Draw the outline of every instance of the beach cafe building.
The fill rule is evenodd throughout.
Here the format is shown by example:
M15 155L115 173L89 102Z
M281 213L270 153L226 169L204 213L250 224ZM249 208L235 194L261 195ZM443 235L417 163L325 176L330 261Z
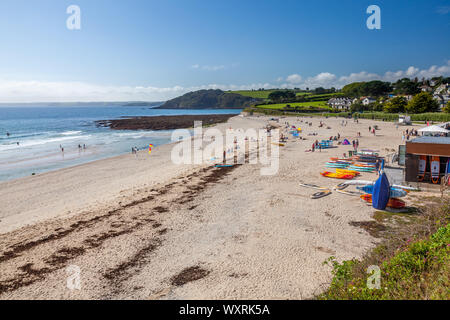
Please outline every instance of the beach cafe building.
M450 123L440 125L426 127L417 131L424 135L406 143L405 156L405 182L419 182L419 161L426 158L426 164L424 177L422 182L438 184L447 173L448 162L450 158ZM431 162L439 160L439 182L432 182L431 175Z

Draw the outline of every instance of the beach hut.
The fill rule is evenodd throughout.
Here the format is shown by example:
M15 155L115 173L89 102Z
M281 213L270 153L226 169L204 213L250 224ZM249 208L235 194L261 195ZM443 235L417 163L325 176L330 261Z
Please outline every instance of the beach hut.
M441 178L446 174L447 168L447 164L450 159L450 136L423 136L406 142L405 169L405 180L408 182L424 182L438 184ZM442 127L439 129L431 125L429 131L424 132L444 133Z

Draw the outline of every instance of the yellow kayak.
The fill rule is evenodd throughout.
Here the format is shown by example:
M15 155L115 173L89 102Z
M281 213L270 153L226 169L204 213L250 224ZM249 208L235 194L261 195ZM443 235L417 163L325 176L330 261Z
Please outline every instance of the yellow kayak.
M356 171L352 170L345 169L341 169L337 168L336 171L336 173L341 174L349 174L357 176L361 174L360 173Z

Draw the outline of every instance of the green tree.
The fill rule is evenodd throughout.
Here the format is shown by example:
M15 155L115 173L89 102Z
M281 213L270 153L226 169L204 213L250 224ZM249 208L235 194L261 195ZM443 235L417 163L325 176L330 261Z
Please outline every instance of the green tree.
M430 93L426 92L421 92L413 97L413 99L409 102L405 108L407 112L412 113L416 113L435 112L439 111L439 105L437 101L433 99L433 97Z
M446 113L450 113L450 101L448 102L447 103L447 104L443 109L442 111Z
M399 94L412 95L416 94L420 92L420 87L419 89L420 84L416 81L412 81L408 78L404 78L397 81L397 82L393 84L394 89L394 93Z
M377 80L373 81L367 82L357 82L349 84L343 87L342 92L345 96L353 97L366 96L380 96L388 94L392 89L390 82L384 82Z
M399 96L393 98L386 103L384 107L384 111L388 113L400 113L405 111L405 107L407 106L407 101L405 97Z
M350 107L350 111L353 113L357 112L361 112L364 111L365 107L360 101L355 102L357 103L353 103Z
M291 99L295 99L296 95L295 94L292 90L276 90L278 91L274 91L269 94L268 98L273 101L287 101Z

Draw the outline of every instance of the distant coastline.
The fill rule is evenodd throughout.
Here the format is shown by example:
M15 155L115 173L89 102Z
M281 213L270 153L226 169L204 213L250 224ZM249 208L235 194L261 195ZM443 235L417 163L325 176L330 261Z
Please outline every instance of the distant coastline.
M153 102L149 101L126 101L122 102L114 101L109 102L107 101L101 101L99 102L26 102L16 103L18 102L4 103L5 102L0 103L0 108L3 107L109 107L107 106L115 107L119 107L121 106L126 107L130 107L134 106L139 107L157 107L163 104L165 101L157 101Z

